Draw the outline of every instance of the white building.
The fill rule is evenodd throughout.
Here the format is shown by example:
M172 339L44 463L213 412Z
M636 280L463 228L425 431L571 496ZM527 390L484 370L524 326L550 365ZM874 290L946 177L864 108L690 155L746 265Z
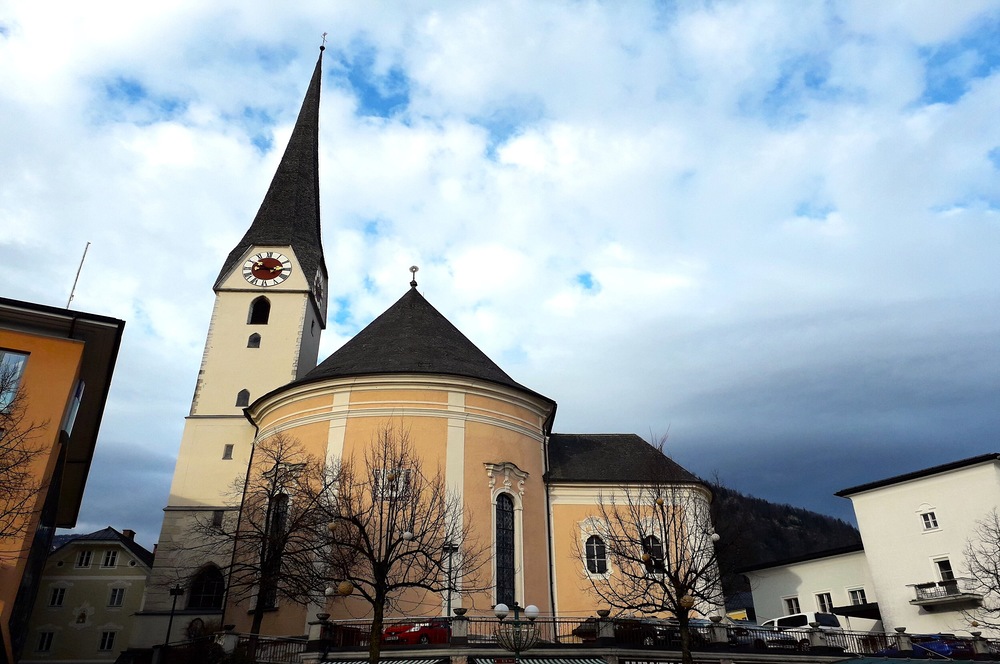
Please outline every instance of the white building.
M852 628L867 628L856 619L880 617L887 631L903 626L910 633L967 633L971 630L986 630L971 623L984 598L968 574L964 558L965 544L973 537L977 523L1000 505L1000 454L990 453L841 490L836 495L852 500L864 548L834 551L744 571L751 581L758 621L796 612L825 610L849 617Z

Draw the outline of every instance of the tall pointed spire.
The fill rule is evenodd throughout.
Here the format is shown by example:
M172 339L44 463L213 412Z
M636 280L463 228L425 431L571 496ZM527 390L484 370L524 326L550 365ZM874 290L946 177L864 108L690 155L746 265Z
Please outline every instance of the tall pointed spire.
M322 55L325 47L321 46L317 62L296 122L284 153L254 221L242 239L227 257L216 284L217 288L252 246L291 246L309 283L313 285L316 272L321 271L325 281L326 271L321 239L318 167L318 132ZM324 293L314 293L318 297L325 297Z

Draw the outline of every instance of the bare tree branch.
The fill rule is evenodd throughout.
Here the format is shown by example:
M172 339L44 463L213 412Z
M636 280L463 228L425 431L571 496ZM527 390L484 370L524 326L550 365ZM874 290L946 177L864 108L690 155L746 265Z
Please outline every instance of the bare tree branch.
M677 619L680 632L683 662L691 663L689 621L692 610L703 615L723 605L722 578L716 546L719 537L715 532L710 513L711 495L707 488L695 482L665 482L640 485L630 484L600 494L594 516L583 526L595 537L593 550L586 551L586 544L575 538L576 554L592 565L597 546L603 545L607 557L608 573L585 573L591 591L600 601L621 613L670 614Z
M28 397L24 388L19 386L19 372L10 366L0 365L0 541L7 541L24 535L36 509L37 497L45 486L39 481L35 462L45 451L38 438L49 422L36 423L28 419Z
M346 458L329 470L329 485L336 488L329 506L329 534L331 545L328 557L328 574L339 582L348 581L372 609L370 662L378 662L385 611L394 609L404 592L416 590L432 594L452 593L467 594L483 589L479 574L488 560L484 549L472 535L471 516L458 497L449 492L441 468L431 472L415 452L407 431L386 423L376 432L362 459Z

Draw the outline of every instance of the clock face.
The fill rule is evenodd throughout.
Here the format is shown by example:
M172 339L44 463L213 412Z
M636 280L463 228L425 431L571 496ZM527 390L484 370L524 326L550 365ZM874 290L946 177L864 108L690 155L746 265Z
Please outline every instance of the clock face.
M262 252L249 258L244 264L242 272L245 279L252 285L267 287L282 283L289 277L291 270L291 263L289 259L277 252Z

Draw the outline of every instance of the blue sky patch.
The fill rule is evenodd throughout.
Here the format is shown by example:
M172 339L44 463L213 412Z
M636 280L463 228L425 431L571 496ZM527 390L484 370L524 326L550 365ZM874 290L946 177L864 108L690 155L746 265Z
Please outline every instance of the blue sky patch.
M129 77L119 76L104 82L103 93L106 104L102 105L101 114L116 120L124 120L140 124L150 124L172 119L183 113L187 107L187 103L179 98L153 95L139 80Z
M358 102L358 115L388 118L402 113L408 106L410 99L410 81L401 67L393 66L384 72L375 71L375 48L366 44L348 53L342 53L333 75L338 84L350 88Z
M0 37L5 37L9 35L9 27L4 24L0 24Z
M822 220L827 218L829 214L835 211L835 206L827 203L822 203L815 201L809 200L800 202L796 205L794 213L798 217Z
M807 118L803 109L805 102L812 100L821 101L834 101L845 96L845 90L829 84L830 64L826 58L817 54L812 54L788 59L784 62L773 83L762 95L758 93L748 93L739 102L740 110L747 115L762 117L772 124L795 124Z
M992 149L987 153L987 157L990 161L995 169L1000 170L1000 146L999 146Z
M333 310L332 317L335 323L339 325L345 325L350 321L351 315L351 300L347 297L334 298L333 305Z
M283 47L257 46L254 49L254 54L262 69L268 72L276 72L286 68L288 64L294 61L300 53L289 44Z
M250 138L251 142L258 150L262 154L266 153L273 148L273 135L272 130L274 123L272 116L263 108L255 107L245 107L239 119L240 124L244 126Z
M581 286L585 290L591 292L598 292L601 288L590 272L583 272L576 275L575 280L577 284Z
M1000 64L1000 40L997 36L1000 29L1000 17L981 22L957 40L921 49L920 54L925 64L925 88L921 99L922 103L954 103L966 93L973 81L990 75Z
M518 104L512 104L496 108L488 115L471 118L471 123L485 129L489 136L486 153L491 160L495 160L499 148L511 139L522 133L525 127L542 119L545 115L543 103L538 99L530 99Z

